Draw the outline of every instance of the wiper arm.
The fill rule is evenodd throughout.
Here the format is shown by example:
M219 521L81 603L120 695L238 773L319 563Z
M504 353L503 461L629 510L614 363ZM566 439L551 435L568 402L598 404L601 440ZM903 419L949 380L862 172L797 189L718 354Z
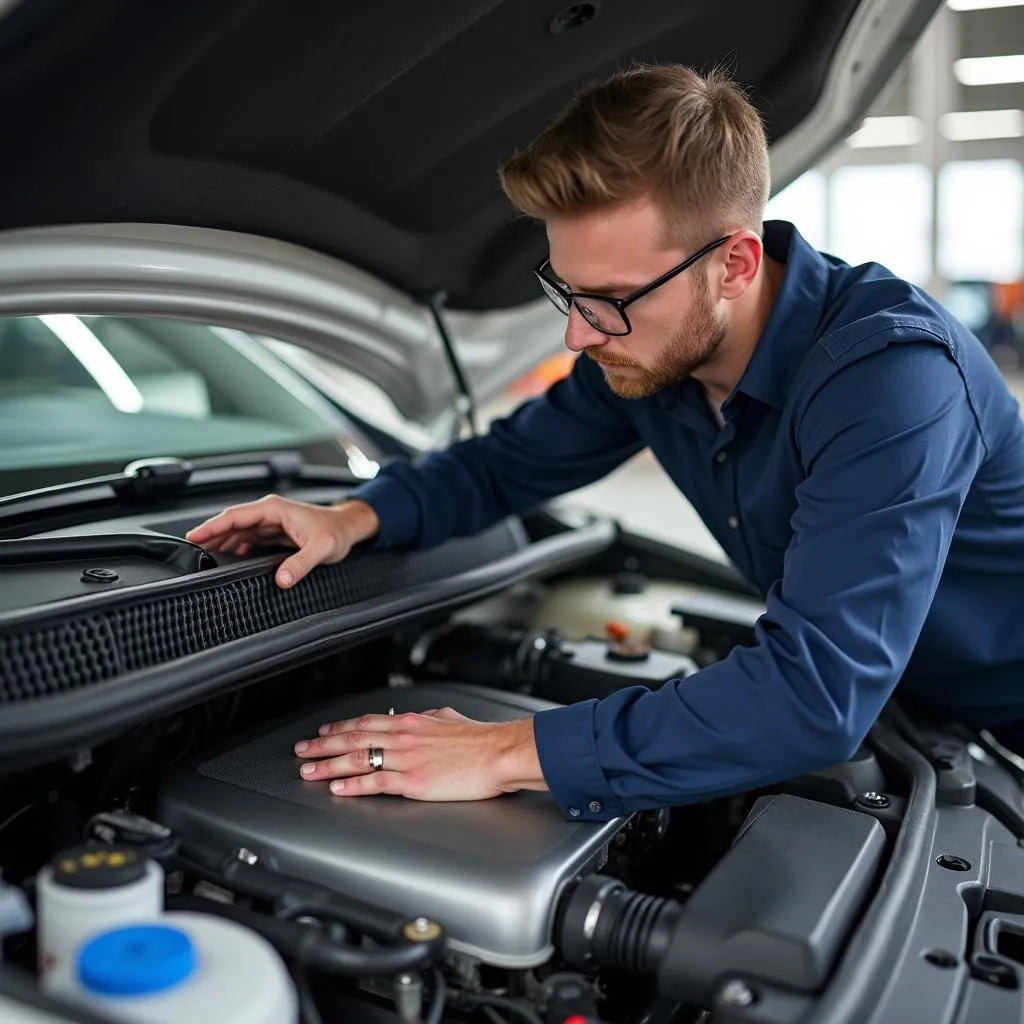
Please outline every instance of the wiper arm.
M192 464L186 460L175 458L152 458L133 462L126 466L122 475L111 479L110 485L117 497L144 500L156 495L174 495L188 485L194 470Z
M0 522L116 501L131 505L144 504L174 497L187 490L223 487L227 485L266 482L273 487L295 482L353 484L361 481L350 470L331 466L307 466L302 454L292 451L268 452L206 457L189 460L167 457L144 459L130 463L122 473L84 479L0 497Z

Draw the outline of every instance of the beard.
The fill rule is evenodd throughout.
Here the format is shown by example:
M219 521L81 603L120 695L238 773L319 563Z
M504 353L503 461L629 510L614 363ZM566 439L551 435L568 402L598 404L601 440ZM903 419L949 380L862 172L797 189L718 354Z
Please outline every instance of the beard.
M600 349L586 348L585 354L600 364L609 388L619 397L630 399L646 398L683 381L714 358L724 338L725 328L721 320L716 316L706 278L699 274L695 287L693 301L687 324L676 332L656 358L653 366L647 367L632 359L602 354ZM615 373L616 367L628 369L628 374Z

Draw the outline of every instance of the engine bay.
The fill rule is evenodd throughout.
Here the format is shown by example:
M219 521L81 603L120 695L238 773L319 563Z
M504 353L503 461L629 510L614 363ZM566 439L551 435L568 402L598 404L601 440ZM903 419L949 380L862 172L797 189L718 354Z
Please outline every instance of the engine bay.
M940 926L911 909L905 926L941 960L929 931L977 927L985 912L1024 916L1024 804L995 753L976 765L966 743L945 735L912 745L885 727L849 762L766 789L599 822L571 820L545 793L521 792L472 803L430 804L386 796L347 801L300 777L293 744L329 720L448 707L482 721L508 721L559 704L605 696L623 687L675 684L752 640L760 603L714 571L652 544L606 541L565 560L565 539L594 525L546 522L502 528L497 557L536 557L531 570L481 589L477 549L462 547L462 576L444 577L445 551L425 570L393 557L378 571L378 599L364 562L336 582L348 603L332 614L357 627L351 638L336 624L291 659L214 676L219 645L184 654L176 704L119 710L105 738L70 751L33 752L19 771L8 753L0 814L0 1001L15 978L24 998L62 1009L57 1021L179 1021L227 999L231 1024L353 1021L428 1024L450 1019L505 1024L644 1024L810 1020L830 985L869 955L851 940L879 943L901 933L870 923L893 908L882 881L905 852L915 819L957 868L927 869L942 859L925 850L920 877L942 907L963 881L1001 892ZM153 937L184 942L209 969L158 993L112 993L109 943L132 936L131 957L150 956ZM236 649L262 641L261 632L300 635L307 621L328 614L309 604L288 623L282 618L222 644ZM396 580L413 577L418 601L381 628L365 626L374 608L395 607ZM44 562L47 587L66 588L72 541ZM982 980L987 947L950 954ZM178 648L159 636L154 624L148 642L177 671ZM462 598L435 600L430 571L448 591L470 579ZM203 565L175 562L195 594ZM262 963L260 985L240 982L242 964ZM167 667L122 676L143 689ZM244 617L248 591L236 588L232 615ZM87 696L56 687L52 704ZM33 560L12 565L26 579ZM216 570L253 572L245 562ZM18 700L17 711L48 701ZM174 578L142 586L181 586Z
M667 840L671 816L664 810L599 823L567 819L546 793L522 792L474 803L429 804L387 797L347 802L300 776L293 743L326 721L377 711L411 712L448 706L481 721L503 721L632 685L655 686L688 676L726 651L736 630L750 632L759 604L739 595L726 633L694 614L696 603L728 600L701 579L666 583L643 573L634 557L610 574L588 562L560 571L556 545L589 537L584 553L601 552L611 537L603 524L581 522L528 529L514 522L441 553L359 560L333 583L334 598L357 612L393 601L404 579L421 588L416 612L387 630L281 671L252 671L233 686L160 715L141 715L111 738L65 756L39 757L5 788L0 843L4 890L25 900L39 927L25 935L8 922L5 961L37 977L42 991L93 1013L111 1008L82 989L53 935L87 936L59 912L64 887L113 864L145 864L161 878L161 892L120 919L99 912L90 928L129 923L142 912L161 922L199 914L233 922L263 939L295 970L296 1013L304 1020L336 1019L331 1000L356 1000L359 1013L384 1008L407 1024L427 1019L442 992L444 1013L531 1020L595 1015L601 1002L631 1004L633 985L652 986L630 970L628 936L622 985L605 992L584 951L573 970L562 953L567 925L590 941L593 921L575 922L568 900L584 878L616 884L607 896L630 894L639 874L645 882L642 900L668 906L709 868L737 830L752 801L741 797L693 810L706 841L680 861ZM68 528L7 544L0 573L20 591L15 624L0 646L6 705L16 713L111 692L101 673L63 684L77 653L61 637L82 635L80 607L109 612L114 633L131 626L139 633L124 652L140 651L155 671L212 656L188 619L181 640L167 631L161 613L143 614L143 595L180 587L192 603L204 577L262 567L260 558L213 565L177 542L194 517L148 517ZM509 583L447 608L423 588L451 584L496 558L532 556L547 543L543 557ZM233 605L203 599L209 615L253 619L238 603L261 598L234 585ZM297 627L322 611L308 601L291 615ZM25 631L26 608L51 629ZM139 676L124 654L116 664L124 679ZM109 570L98 588L99 571L82 571L83 557ZM281 631L276 621L257 620L253 633ZM659 915L647 912L632 925L653 924Z

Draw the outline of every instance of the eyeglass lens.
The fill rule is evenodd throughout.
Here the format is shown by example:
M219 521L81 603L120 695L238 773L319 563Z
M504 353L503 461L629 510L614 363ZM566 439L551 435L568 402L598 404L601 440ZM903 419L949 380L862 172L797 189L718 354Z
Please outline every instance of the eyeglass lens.
M628 332L628 327L621 313L617 307L600 299L587 297L572 300L579 312L590 325L603 332L613 334L624 334ZM555 287L550 282L540 278L545 292L551 300L563 314L568 315L570 301L564 292Z

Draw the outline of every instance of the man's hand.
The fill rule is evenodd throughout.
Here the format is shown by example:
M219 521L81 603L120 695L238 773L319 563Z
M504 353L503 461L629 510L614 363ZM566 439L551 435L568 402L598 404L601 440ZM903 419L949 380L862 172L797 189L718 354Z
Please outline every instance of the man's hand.
M292 545L299 550L282 562L276 574L276 581L283 589L295 585L317 565L338 563L347 556L353 546L376 535L381 524L373 509L365 502L353 501L334 507L324 507L295 501L272 495L251 503L233 506L190 531L185 538L211 552L233 552L244 557L257 545Z
M448 707L418 714L370 715L322 726L318 738L297 743L294 751L300 758L314 759L300 767L302 778L313 781L333 779L331 793L345 797L387 793L425 801L462 801L486 799L521 789L546 790L533 736L533 724L529 719L503 723L482 723L467 718ZM383 764L378 771L371 766L371 749L382 750Z

